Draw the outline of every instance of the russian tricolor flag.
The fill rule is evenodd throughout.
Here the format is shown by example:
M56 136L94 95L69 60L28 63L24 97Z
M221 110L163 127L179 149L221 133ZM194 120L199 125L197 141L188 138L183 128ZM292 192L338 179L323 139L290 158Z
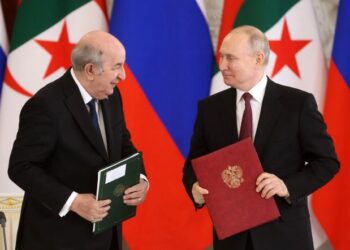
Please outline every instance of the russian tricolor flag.
M204 249L211 244L211 224L206 210L196 212L186 193L181 181L183 163L188 151L193 126L196 113L197 101L209 95L210 85L213 70L214 56L208 26L196 0L155 0L147 1L125 0L119 0L114 2L110 26L110 32L120 39L126 48L127 80L119 86L122 92L128 126L131 131L133 141L144 153L146 168L151 187L145 203L139 207L137 216L124 224L124 237L131 249Z
M325 230L335 250L342 250L349 249L350 202L349 196L350 184L350 114L349 110L350 106L350 40L349 32L350 30L350 1L346 0L340 0L336 28L332 58L330 64L328 83L325 104L324 114L328 129L334 140L337 153L341 163L341 170L334 180L313 195L313 207L316 215L319 221Z

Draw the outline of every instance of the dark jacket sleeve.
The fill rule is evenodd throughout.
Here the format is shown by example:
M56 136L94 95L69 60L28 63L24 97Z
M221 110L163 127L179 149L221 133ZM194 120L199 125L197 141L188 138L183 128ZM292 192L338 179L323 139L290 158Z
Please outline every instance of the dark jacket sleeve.
M44 99L34 95L24 106L21 112L18 132L13 147L9 162L9 166L8 173L10 178L30 196L35 199L57 215L62 208L72 191L48 173L48 164L51 159L51 155L55 148L57 138L54 120L53 116L50 112L47 104Z
M198 105L198 109L192 136L191 140L190 151L184 165L183 172L183 183L188 194L191 199L197 208L192 195L192 188L193 184L197 181L194 171L192 167L191 160L200 156L207 154L208 152L205 141L203 128L202 115L203 115L201 101Z
M297 172L285 178L284 181L289 191L292 204L297 202L300 198L305 197L324 185L331 180L338 171L340 167L337 158L331 137L328 135L325 123L322 116L318 111L316 102L314 98L311 94L307 94L300 113L299 126L299 139L302 157L305 162L305 166L302 171Z

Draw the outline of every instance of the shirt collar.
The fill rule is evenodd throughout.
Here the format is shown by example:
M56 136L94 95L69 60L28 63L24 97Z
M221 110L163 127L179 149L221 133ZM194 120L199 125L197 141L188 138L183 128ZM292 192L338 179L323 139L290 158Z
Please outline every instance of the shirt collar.
M259 102L260 103L262 103L265 92L266 87L267 83L267 77L265 74L260 81L251 89L248 92L252 95L253 99ZM241 100L242 96L246 91L241 91L243 90L236 89L237 93L236 103L239 104L237 103Z
M85 89L81 84L77 78L73 70L73 68L71 68L70 72L74 81L78 87L85 104L89 103L93 98L91 96Z

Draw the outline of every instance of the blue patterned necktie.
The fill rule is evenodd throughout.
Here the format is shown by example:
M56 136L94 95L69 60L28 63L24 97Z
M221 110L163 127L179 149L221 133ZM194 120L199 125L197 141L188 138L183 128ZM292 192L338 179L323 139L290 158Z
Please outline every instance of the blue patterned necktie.
M96 130L97 134L101 136L101 133L98 121L98 117L97 115L95 103L97 101L94 99L92 99L88 104L90 111L90 117L92 121L93 125Z

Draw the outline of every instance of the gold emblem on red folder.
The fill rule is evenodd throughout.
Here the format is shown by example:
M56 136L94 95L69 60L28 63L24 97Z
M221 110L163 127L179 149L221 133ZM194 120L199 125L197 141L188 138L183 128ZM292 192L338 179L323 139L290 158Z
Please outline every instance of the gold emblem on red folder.
M225 184L230 188L238 188L244 180L243 177L243 171L241 167L237 165L232 165L234 166L228 166L221 174L221 176Z

